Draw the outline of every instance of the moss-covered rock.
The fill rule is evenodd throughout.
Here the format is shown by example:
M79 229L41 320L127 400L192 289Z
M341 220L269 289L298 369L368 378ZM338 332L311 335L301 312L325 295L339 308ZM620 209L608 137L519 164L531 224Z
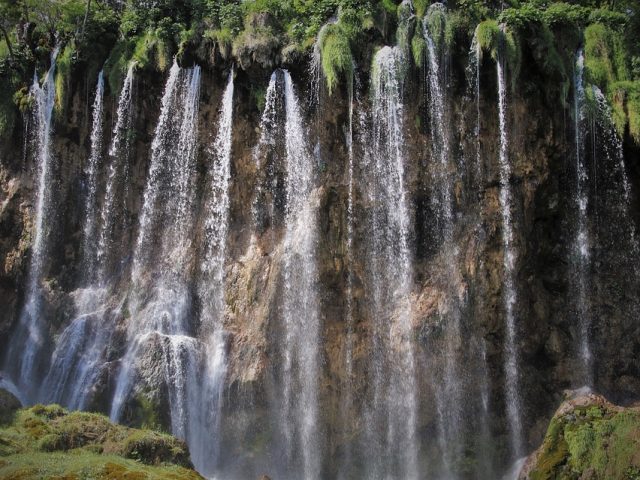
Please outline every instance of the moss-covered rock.
M567 400L562 404L552 419L541 447L529 457L520 476L520 480L590 479L594 480L617 479L636 479L640 473L640 407L622 408L609 403L604 397L593 394L581 394Z
M21 407L21 403L13 394L8 391L4 389L0 389L0 425L11 423L13 421L15 414Z
M84 412L70 412L56 405L47 406L37 405L32 408L14 411L14 420L0 429L0 478L49 478L53 477L74 478L98 478L121 479L144 478L148 479L159 478L201 479L192 469L188 448L185 443L169 435L149 430L140 430L113 424L103 415Z

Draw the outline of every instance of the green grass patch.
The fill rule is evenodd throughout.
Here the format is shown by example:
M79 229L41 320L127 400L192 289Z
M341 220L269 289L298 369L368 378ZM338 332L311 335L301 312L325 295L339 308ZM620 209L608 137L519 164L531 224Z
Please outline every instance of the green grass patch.
M184 443L169 435L150 430L134 429L114 424L101 414L82 412L69 412L56 405L48 406L37 405L31 408L19 410L11 423L0 429L0 478L50 478L60 476L67 478L125 479L148 478L201 479L199 475L192 470L187 447Z

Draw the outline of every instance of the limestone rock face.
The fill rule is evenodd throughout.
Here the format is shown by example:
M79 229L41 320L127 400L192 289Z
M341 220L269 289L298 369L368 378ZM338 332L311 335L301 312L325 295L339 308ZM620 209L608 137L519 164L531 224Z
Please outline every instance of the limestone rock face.
M417 69L409 71L405 91L405 180L413 228L410 243L413 273L410 297L411 331L420 347L416 357L421 408L417 420L421 438L433 437L438 419L435 388L455 363L464 405L456 406L473 432L485 428L498 439L492 447L503 462L506 450L503 289L504 257L499 195L498 122L494 78L484 75L479 138L475 139L476 105L466 97L466 82L461 67L454 64L447 116L454 154L463 173L455 184L454 256L446 251L438 234L430 201L437 164L430 149L434 139L425 116L425 101L419 93L421 74ZM543 91L511 92L509 117L516 260L515 281L519 299L515 308L526 442L528 449L540 444L545 424L566 388L575 387L577 328L572 304L571 273L567 260L574 209L570 193L572 141L564 111L547 101ZM273 372L280 360L276 347L281 332L277 320L284 232L278 221L255 228L252 211L256 186L261 173L252 153L259 137L260 112L256 91L267 84L272 68L278 65L277 46L261 40L260 31L272 27L270 18L253 18L255 33L235 52L243 69L237 72L234 105L229 227L223 320L227 360L222 435L232 439L249 461L258 457L270 437L250 427L268 420L268 398L274 396ZM306 108L305 119L314 148L318 234L316 258L320 289L321 331L320 408L329 450L339 455L364 427L357 421L370 390L373 320L369 309L367 228L356 220L352 234L353 253L348 251L348 150L345 138L349 120L348 91L337 88L330 97L323 89L320 104ZM73 300L81 274L78 264L82 224L83 170L88 154L89 92L84 78L72 81L70 114L57 120L54 131L56 226L46 278L47 318L52 341L73 318ZM615 243L603 232L604 246L593 254L593 293L588 300L593 316L592 343L597 390L617 402L640 398L640 357L637 353L640 324L635 313L639 302L634 266L611 258ZM131 162L119 241L117 287L109 302L115 327L105 367L97 378L90 406L106 413L126 347L125 325L135 320L123 306L131 288L129 275L149 161L149 150L159 112L163 77L146 73L137 78ZM0 348L5 349L24 299L34 211L34 178L32 160L22 161L24 140L18 128L10 142L2 147L5 161L0 166ZM147 338L136 366L136 389L125 409L124 422L170 427L168 396L161 359L167 348L166 339L153 335ZM197 188L201 202L211 161L210 148L228 70L221 68L203 70L198 126ZM366 218L373 208L367 194L366 163L355 161L353 206L357 219ZM564 405L555 417L565 419L583 407L598 407L605 418L622 413L597 396ZM312 97L306 67L292 67L300 98ZM638 150L625 145L633 187L638 186ZM355 400L344 413L339 397L348 383ZM114 123L114 92L105 104L107 125ZM353 317L353 344L348 346L347 308L350 301ZM459 309L460 327L455 331L448 322L454 304ZM351 377L345 362L347 347L353 352ZM371 106L364 91L358 106L367 111ZM480 398L487 404L487 417L480 421ZM604 222L608 206L604 200L597 206ZM345 296L351 268L351 299ZM528 468L533 473L537 459L531 459ZM282 195L282 184L275 185L276 195Z

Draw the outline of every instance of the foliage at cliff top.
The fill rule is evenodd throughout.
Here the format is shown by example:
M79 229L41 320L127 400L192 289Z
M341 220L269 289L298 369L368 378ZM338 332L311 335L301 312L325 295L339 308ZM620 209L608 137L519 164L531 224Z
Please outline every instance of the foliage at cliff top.
M168 435L148 430L139 430L113 424L103 415L83 412L69 412L56 405L47 406L37 405L31 408L4 412L0 417L0 478L62 478L129 479L133 478L197 480L203 478L192 470L187 447L184 443Z
M320 63L329 91L350 78L355 64L367 70L374 48L401 40L413 51L414 64L421 66L425 53L422 18L436 40L443 39L452 55L468 51L474 32L481 50L496 58L499 48L504 50L514 86L525 57L532 58L552 87L543 89L551 96L557 87L566 95L573 66L572 59L578 46L584 45L588 80L599 85L611 100L618 99L620 118L617 124L621 131L628 128L634 138L638 138L636 99L637 86L619 82L640 82L640 4L635 0L449 0L446 9L427 0L346 0L0 0L0 88L7 94L0 96L0 134L11 133L17 110L11 100L16 92L28 86L34 71L45 72L49 61L49 53L57 43L63 46L56 82L57 108L64 109L72 71L83 71L87 77L94 77L103 65L111 91L118 90L129 63L135 61L137 69L164 71L175 55L181 64L215 64L219 59L236 62L246 69L257 63L263 70L284 64L303 64L316 42L320 50Z
M589 395L569 401L563 404L551 421L542 445L536 453L528 460L525 471L529 480L543 480L571 478L588 478L596 480L615 479L633 479L640 478L640 411L636 408L622 408L614 406L601 397L594 395Z

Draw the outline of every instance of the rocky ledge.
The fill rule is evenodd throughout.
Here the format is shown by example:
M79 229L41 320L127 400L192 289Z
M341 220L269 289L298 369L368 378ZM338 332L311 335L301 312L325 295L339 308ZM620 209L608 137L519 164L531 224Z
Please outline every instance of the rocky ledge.
M624 407L614 405L599 395L583 391L568 392L566 398L554 415L550 423L542 445L527 459L518 480L556 480L565 479L594 480L631 480L640 479L640 405Z

